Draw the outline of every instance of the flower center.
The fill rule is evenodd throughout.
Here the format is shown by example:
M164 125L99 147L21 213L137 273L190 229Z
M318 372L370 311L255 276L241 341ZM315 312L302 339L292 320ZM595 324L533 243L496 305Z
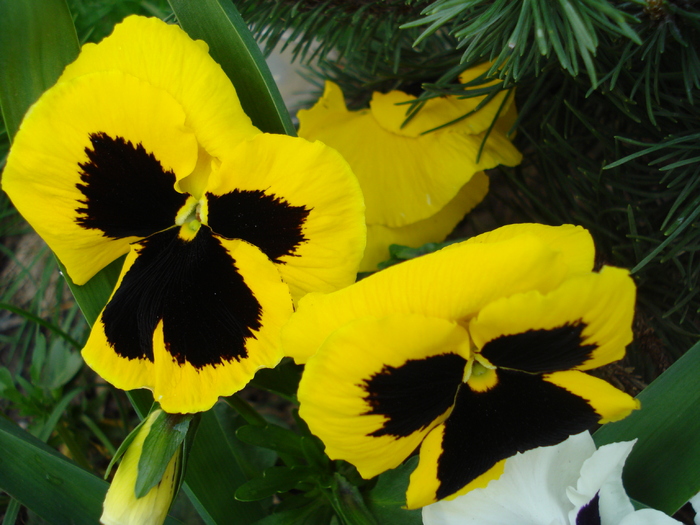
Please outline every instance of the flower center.
M183 207L178 212L175 219L175 224L180 227L179 237L184 240L192 240L198 231L202 223L201 211L202 207L201 201L199 201L190 195Z
M465 374L465 381L472 390L476 392L486 392L498 384L498 378L495 367L478 354L474 354L474 357L468 365Z

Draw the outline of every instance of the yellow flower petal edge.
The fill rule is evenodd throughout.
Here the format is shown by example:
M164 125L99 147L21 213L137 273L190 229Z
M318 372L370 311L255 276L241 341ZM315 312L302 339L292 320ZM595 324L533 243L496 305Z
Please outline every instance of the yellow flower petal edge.
M418 445L431 428L443 421L449 413L469 355L469 336L457 323L422 316L398 314L382 318L362 318L341 328L327 339L317 354L307 365L299 387L300 414L314 434L323 440L330 458L347 460L355 465L362 476L368 478L399 465Z
M562 388L583 399L591 406L600 417L599 424L618 421L625 418L634 410L638 410L641 406L639 401L602 380L579 371L573 370L569 371L563 371L545 375L544 380Z
M556 227L532 223L519 223L504 226L488 232L480 234L465 241L467 243L488 243L497 242L526 234L534 235L560 252L561 256L569 267L571 274L582 272L589 272L593 269L595 256L595 248L593 239L589 232L581 226L571 225L564 225Z
M416 97L399 91L392 91L386 94L375 93L370 103L371 112L375 119L384 129L395 134L415 138L422 134L461 118L444 129L445 131L460 132L476 135L488 129L496 117L496 113L503 103L502 114L505 114L513 100L508 91L503 91L499 93L483 107L474 113L462 119L462 117L475 110L486 96L463 98L456 96L447 96L428 99L415 116L405 124L406 115ZM508 100L503 104L507 96Z
M571 277L555 290L546 295L533 291L498 300L486 306L470 323L470 333L477 347L482 348L490 342L502 337L537 331L567 330L566 343L558 341L561 354L562 368L554 368L560 370L572 368L572 364L566 361L573 359L578 370L588 370L619 360L624 356L625 348L632 340L632 322L635 300L635 285L626 270L605 266L600 273L579 274ZM552 362L557 360L553 355Z
M221 157L231 147L243 140L259 133L242 109L233 85L221 68L208 54L208 45L202 41L193 41L178 25L169 25L158 19L132 15L116 26L112 34L97 44L85 44L78 59L67 67L58 82L62 82L91 72L117 70L129 74L167 92L182 105L188 117L187 125L193 129L200 144L214 157Z
M76 284L82 284L110 262L128 251L130 243L140 237L132 235L120 238L106 236L102 230L82 227L77 221L86 198L78 186L84 182L85 165L90 163L87 151L92 148L91 135L100 132L113 138L123 137L134 145L141 144L147 153L158 151L158 160L163 168L183 178L193 170L197 160L197 143L194 135L186 125L187 116L179 103L166 92L132 76L118 71L91 74L58 84L44 94L25 116L11 149L3 176L3 187L19 211L43 238L67 268L68 273ZM135 198L162 199L161 195L142 195L140 187L134 187L132 193L138 194L122 205L123 215L134 214L129 220L146 224L139 217L149 215L152 209L133 209ZM172 224L166 217L166 224L154 225L152 232Z
M544 229L538 226L501 239L494 237L494 242L468 242L456 244L437 252L393 266L364 279L348 288L327 295L311 294L300 301L298 311L284 328L282 337L285 354L302 363L315 353L327 336L337 328L355 319L368 316L380 317L394 313L415 313L427 316L466 322L487 304L499 298L531 290L538 290L545 293L557 288L570 273L569 260L560 252L557 236ZM589 233L581 229L580 238L584 244L588 244ZM566 242L570 242L569 235L562 235ZM560 228L571 231L569 226Z
M261 134L248 141L241 143L223 163L220 169L212 175L207 192L219 196L235 190L242 192L257 192L284 202L289 206L305 208L306 213L298 231L299 241L291 251L275 258L278 270L289 287L295 300L310 291L330 292L348 285L355 281L358 266L365 247L366 229L364 222L364 202L358 182L345 160L334 150L319 142L312 143L302 139L279 135ZM265 243L275 244L275 236L281 237L290 233L286 231L292 221L280 222L277 227L265 232ZM235 230L239 215L230 217L226 226ZM212 227L218 234L229 236L223 225L219 228L212 222Z
M488 191L489 180L484 172L477 172L472 178L444 208L432 216L417 222L401 227L393 228L378 224L369 225L367 229L367 247L360 266L360 272L376 271L379 263L385 261L389 258L389 245L394 244L417 248L426 243L443 241L464 217L469 212L482 201Z

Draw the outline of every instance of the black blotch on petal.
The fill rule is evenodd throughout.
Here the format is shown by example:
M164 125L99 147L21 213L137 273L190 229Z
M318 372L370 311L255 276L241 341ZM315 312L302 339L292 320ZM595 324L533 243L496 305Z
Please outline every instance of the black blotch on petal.
M79 164L82 183L76 185L85 197L80 203L84 205L76 210L79 214L76 222L84 228L101 230L104 236L112 238L123 238L131 236L145 237L174 225L176 215L187 199L187 195L179 193L174 189L176 178L172 171L164 171L160 163L152 153L148 153L140 143L135 145L121 137L112 138L104 132L89 134L93 149L85 148L89 162Z
M385 366L381 371L359 385L366 392L365 399L372 408L365 415L376 414L386 416L387 420L382 428L369 435L376 437L386 435L404 437L426 427L449 408L454 402L455 396L463 377L466 360L457 354L443 354L416 360L409 360L399 367Z
M493 364L500 367L534 373L539 373L568 370L580 365L590 358L597 345L583 345L581 334L587 325L580 320L551 329L530 330L519 334L501 336L487 343L480 352Z
M487 471L499 461L534 448L559 444L570 436L592 428L601 418L585 400L551 383L544 381L541 376L506 370L497 370L499 381L495 387L485 392L474 392L465 384L460 388L453 411L445 423L441 454L438 461L437 475L440 485L436 493L438 500L451 495Z
M163 320L164 338L167 350L180 365L187 362L196 368L247 358L246 339L254 336L253 332L261 327L261 306L239 273L234 260L208 228L202 226L193 240L185 241L178 237L178 227L155 234L139 243L138 257L125 275L120 286L104 310L102 320L107 339L117 354L128 359L143 358L153 360L153 334L159 321Z
M235 191L219 196L207 194L209 210L208 215L208 224L215 233L230 239L242 239L256 246L268 256L274 263L282 263L279 258L286 255L293 256L298 246L307 240L301 230L311 210L303 206L293 206L280 197L257 190L233 190Z
M580 509L576 518L576 525L601 525L601 520L599 506L599 491L591 501Z

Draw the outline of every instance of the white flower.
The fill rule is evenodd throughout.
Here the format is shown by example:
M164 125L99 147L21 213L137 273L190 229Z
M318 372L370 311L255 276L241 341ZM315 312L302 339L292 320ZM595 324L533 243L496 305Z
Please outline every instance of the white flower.
M444 500L423 508L423 525L511 525L516 523L520 525L671 525L680 523L657 510L647 509L635 511L623 487L621 477L623 465L635 442L623 442L606 445L597 450L589 432L572 436L558 445L534 449L507 459L503 475L483 489L476 489L450 501Z
M694 521L695 525L700 525L700 493L699 493L689 500L689 501L696 513L696 515Z

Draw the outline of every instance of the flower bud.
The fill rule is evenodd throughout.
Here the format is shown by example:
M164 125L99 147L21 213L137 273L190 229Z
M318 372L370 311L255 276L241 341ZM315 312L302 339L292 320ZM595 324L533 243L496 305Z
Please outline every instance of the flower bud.
M139 468L139 461L142 454L144 442L149 433L154 422L163 410L154 410L142 425L124 455L105 498L103 506L103 513L99 521L104 525L159 525L164 522L176 490L180 459L180 448L178 448L170 460L161 479L145 496L138 498L136 494L136 485Z

